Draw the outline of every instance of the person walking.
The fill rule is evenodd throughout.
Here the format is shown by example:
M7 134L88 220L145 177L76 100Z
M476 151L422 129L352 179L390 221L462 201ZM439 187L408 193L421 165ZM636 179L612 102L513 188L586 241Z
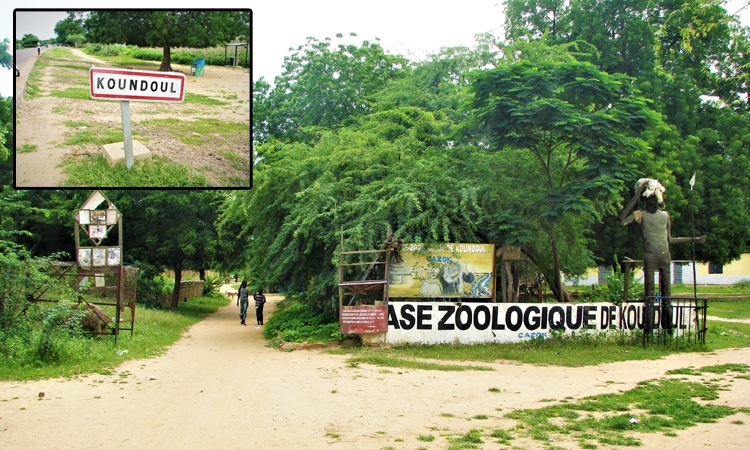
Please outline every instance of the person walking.
M258 288L258 292L254 294L255 305L256 313L256 317L258 325L263 325L263 310L266 299L262 292L262 288Z
M237 304L240 308L240 312L239 316L241 320L241 325L246 325L245 320L246 320L248 305L248 297L249 295L247 285L247 280L243 280L241 284L237 294L238 298L237 300Z
M40 44L38 41L37 45L38 55L42 54L41 53L40 48Z

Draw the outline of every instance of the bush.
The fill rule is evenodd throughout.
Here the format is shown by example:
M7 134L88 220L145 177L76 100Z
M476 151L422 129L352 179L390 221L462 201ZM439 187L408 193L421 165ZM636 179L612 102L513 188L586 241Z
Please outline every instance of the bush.
M139 276L137 288L137 302L146 306L154 308L161 308L165 305L165 300L172 296L174 285L162 277L158 276L149 277L145 276Z
M140 48L134 51L133 51L131 55L133 58L146 60L153 61L161 61L163 57L163 52L158 50L150 49L144 49Z
M219 276L214 276L206 275L205 277L203 291L203 295L207 295L218 291L219 287L221 286L222 278Z
M595 285L591 286L591 290L588 297L589 301L594 302L604 302L616 304L620 304L623 302L624 290L624 274L620 269L618 265L611 269L611 274L605 276L606 285L601 286ZM632 269L630 272L629 299L639 298L643 291L643 285L635 279L635 273Z
M323 342L340 341L344 338L340 332L340 326L338 322L324 323L322 317L314 314L307 305L300 303L294 303L285 309L279 310L266 322L264 334L267 339L279 338L284 341L293 342Z

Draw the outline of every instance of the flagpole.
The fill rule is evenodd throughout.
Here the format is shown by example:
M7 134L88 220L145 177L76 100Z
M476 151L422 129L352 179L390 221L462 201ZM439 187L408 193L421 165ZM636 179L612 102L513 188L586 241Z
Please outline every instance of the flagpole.
M694 287L694 298L697 302L697 287L696 268L695 245L695 236L694 213L694 187L696 179L696 172L690 180L691 196L691 232L692 254L692 264Z

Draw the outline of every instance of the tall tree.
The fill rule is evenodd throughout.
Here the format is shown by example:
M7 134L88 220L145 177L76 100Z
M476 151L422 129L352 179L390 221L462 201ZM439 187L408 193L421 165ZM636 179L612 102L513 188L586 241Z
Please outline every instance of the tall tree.
M534 199L537 212L544 219L543 226L548 235L552 257L551 272L546 274L553 292L560 301L570 300L562 284L559 236L561 225L568 215L599 214L615 201L623 180L632 177L635 163L648 148L639 135L658 120L658 116L647 108L646 101L632 85L629 77L601 72L589 63L569 62L544 62L536 63L523 62L476 73L472 88L475 95L471 104L477 141L486 140L493 150L527 149L537 162L536 175L545 182L543 190L529 195Z
M118 11L114 10L92 11L84 23L89 41L101 43L117 43L149 47L162 47L163 57L159 71L171 71L171 48L178 46L201 48L209 47L228 42L240 36L250 36L250 11L214 11L196 10L192 11L136 10Z
M69 11L67 17L55 24L54 31L56 34L56 41L59 43L65 43L69 42L69 37L73 35L83 35L84 33L83 19L80 13Z
M179 300L179 286L183 270L190 267L199 268L211 267L217 236L214 224L217 216L218 204L224 195L219 191L193 191L183 190L161 191L143 191L133 190L108 193L109 197L123 214L124 241L126 246L125 259L145 262L154 268L157 273L167 267L175 272L175 286L171 304L173 308L177 307Z
M389 81L403 76L407 61L402 57L387 54L379 44L365 41L359 46L340 44L333 48L331 39L320 40L310 37L307 43L296 48L292 54L284 58L284 72L276 78L274 88L269 90L268 83L257 83L254 87L254 105L262 114L261 119L254 121L255 142L265 142L271 139L294 141L306 138L304 128L311 127L333 128L346 125L354 119L371 111L368 97L384 88ZM340 34L336 39L345 39Z

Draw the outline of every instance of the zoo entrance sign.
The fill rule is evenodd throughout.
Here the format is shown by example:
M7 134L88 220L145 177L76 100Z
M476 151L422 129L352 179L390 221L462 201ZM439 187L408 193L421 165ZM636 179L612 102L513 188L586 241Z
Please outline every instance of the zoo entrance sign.
M165 72L139 71L127 69L105 68L91 67L90 72L90 92L92 99L113 100L125 101L129 100L155 102L180 102L184 100L186 77L183 73Z

